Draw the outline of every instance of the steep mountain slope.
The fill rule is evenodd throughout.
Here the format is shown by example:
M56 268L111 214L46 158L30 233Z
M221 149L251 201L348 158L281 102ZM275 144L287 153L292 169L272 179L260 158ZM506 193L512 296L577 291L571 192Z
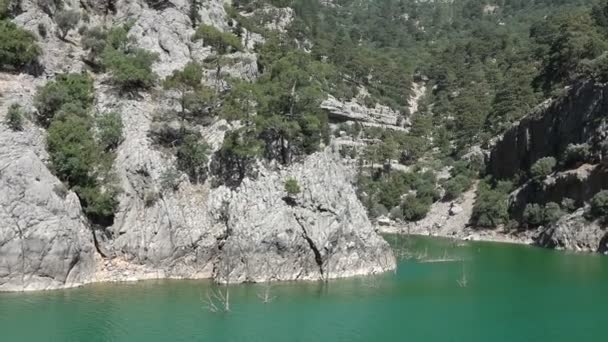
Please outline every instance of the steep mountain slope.
M207 1L200 4L187 1L89 1L52 2L26 1L9 3L14 22L36 34L42 52L34 68L36 77L15 73L2 73L0 145L0 191L7 195L2 197L0 223L0 290L31 290L69 287L91 282L161 278L214 278L220 281L314 280L382 272L395 267L395 260L387 243L375 233L354 191L354 175L327 146L289 166L275 166L258 162L255 179L244 178L241 185L228 187L216 184L215 178L193 179L175 169L180 156L155 142L154 127L166 128L180 121L159 121L159 116L178 111L176 102L159 85L143 91L117 89L111 78L117 75L91 70L90 52L85 46L86 30L96 26L115 27L127 23L129 39L136 45L131 49L143 49L157 55L152 71L162 79L193 61L203 64L217 54L216 47L203 40L192 40L196 27L207 24L224 31L234 24L227 16L222 1ZM61 72L86 72L93 78L93 101L90 111L97 117L112 112L120 113L122 138L118 146L106 154L114 160L98 190L103 196L116 186L116 207L110 215L91 215L92 205L82 187L67 178L63 183L50 171L57 171L56 156L47 154L46 129L36 121L41 112L36 87L41 87ZM203 82L218 87L230 76L250 80L258 76L256 54L248 46L247 39L262 40L260 34L243 34L243 49L226 54L221 70L212 67L204 71ZM189 123L187 128L206 141L211 154L220 150L225 134L242 126L238 121L230 122L214 117L211 123ZM70 11L79 13L82 30L59 28L60 17ZM8 122L13 103L19 103L21 113L32 113L19 128L11 129ZM282 183L289 177L297 178L302 191L287 198ZM187 129L182 119L178 131ZM167 189L167 175L173 176Z

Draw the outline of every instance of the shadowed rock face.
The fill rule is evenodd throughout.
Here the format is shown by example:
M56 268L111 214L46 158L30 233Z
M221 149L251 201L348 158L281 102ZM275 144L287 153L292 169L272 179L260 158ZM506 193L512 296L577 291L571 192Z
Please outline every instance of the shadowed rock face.
M587 142L592 146L598 146L598 142L605 137L606 133L603 129L603 123L599 118L603 117L608 109L607 87L588 82L574 86L566 96L541 107L534 113L521 120L519 124L508 130L492 150L488 167L488 171L497 178L510 178L516 175L519 170L527 171L538 159L548 156L561 156L569 144L578 144Z
M548 177L545 181L539 184L532 182L527 183L519 190L513 194L510 209L512 214L517 218L521 218L523 214L526 204L531 203L545 204L549 202L561 203L564 198L568 198L572 199L577 207L581 207L593 197L597 193L603 189L608 189L608 169L603 165L599 164L595 165L585 164L577 169L558 173Z
M549 176L541 182L529 181L511 194L510 211L513 218L522 220L526 205L530 203L546 204L550 202L561 203L564 198L571 198L577 207L582 207L597 193L603 189L608 189L608 170L602 158L601 146L608 136L608 131L606 123L608 106L608 87L604 85L588 81L577 84L568 90L564 96L540 106L535 112L521 120L518 124L506 132L500 141L493 147L488 165L488 172L498 179L511 178L519 174L525 176L532 165L541 158L551 156L560 161L568 145L587 143L590 147L593 164L583 164L569 170L562 170ZM583 207L578 212L566 215L556 223L540 228L535 240L538 245L546 247L601 252L605 250L606 232L600 223L585 220Z
M308 157L304 162L282 170L261 169L259 179L245 181L237 189L213 188L208 184L191 184L187 177L180 178L177 191L161 191L161 177L166 170L174 167L174 157L161 152L150 140L148 135L154 114L173 109L174 104L157 96L143 94L136 100L121 97L98 75L95 82L96 95L95 110L99 112L115 111L122 114L125 140L117 150L113 168L122 189L118 211L111 227L92 230L85 218L76 195L64 189L59 181L46 167L45 131L28 122L24 132L14 132L0 122L0 291L15 291L63 288L98 281L115 281L160 278L214 278L220 281L315 280L381 272L395 268L395 260L389 246L373 229L353 188L354 174L329 150ZM153 68L162 78L193 59L201 61L212 52L190 38L194 32L189 15L189 1L105 0L65 1L68 8L88 13L91 26L134 21L130 34L142 47L160 55ZM43 24L50 33L39 41L44 52L40 62L45 69L42 77L0 74L0 121L3 122L9 103L18 102L28 111L33 111L32 100L36 88L59 72L80 72L85 67L80 58L84 55L77 30L72 30L63 42L55 36L56 26L52 19L53 9L41 9L34 0L22 1L23 12L13 21L35 33L39 24ZM228 28L222 0L204 1L199 10L201 22L221 28ZM255 53L244 52L233 56L241 61L225 71L232 76L251 79L257 75ZM214 151L220 148L225 132L233 128L228 122L219 122L199 129ZM287 177L295 177L303 192L292 201L285 201L284 182ZM157 194L153 202L145 197L150 194ZM211 73L205 81L213 82Z

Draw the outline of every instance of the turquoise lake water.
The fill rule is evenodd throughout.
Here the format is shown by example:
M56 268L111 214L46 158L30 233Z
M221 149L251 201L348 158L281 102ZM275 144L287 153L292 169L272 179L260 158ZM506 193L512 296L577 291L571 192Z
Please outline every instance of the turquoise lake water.
M231 287L231 311L227 313L212 313L206 308L205 297L212 283L206 281L152 281L118 284L96 284L76 289L31 293L0 293L0 341L247 341L256 342L293 341L602 341L608 328L608 258L597 255L568 253L514 245L486 243L455 243L444 239L388 237L399 250L406 249L424 261L402 258L396 272L379 276L331 281L327 283L282 283L273 285L269 293L276 298L265 305L259 297L265 290L262 285L240 285ZM457 261L427 262L435 259L453 259Z

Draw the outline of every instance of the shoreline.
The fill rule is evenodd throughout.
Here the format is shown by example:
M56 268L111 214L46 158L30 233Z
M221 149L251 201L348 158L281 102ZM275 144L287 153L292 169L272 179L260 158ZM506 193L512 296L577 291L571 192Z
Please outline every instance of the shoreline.
M430 229L411 229L408 231L408 226L390 225L375 225L376 231L381 234L394 234L407 236L408 235L414 236L433 237L455 239L461 241L469 241L492 242L525 245L534 245L531 232L524 232L517 234L496 230L477 230L470 228L466 228L462 230L450 230L446 231L438 230L434 231Z

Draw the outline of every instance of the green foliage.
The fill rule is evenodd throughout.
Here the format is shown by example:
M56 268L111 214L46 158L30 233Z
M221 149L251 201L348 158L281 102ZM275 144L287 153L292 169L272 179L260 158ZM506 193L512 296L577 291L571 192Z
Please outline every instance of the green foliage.
M83 49L89 52L86 60L90 63L95 65L100 64L99 57L102 53L106 46L108 37L108 33L103 27L97 26L90 28L82 26L79 31L82 37L81 42ZM121 27L112 30L119 30L123 31ZM128 39L127 38L125 33L124 40Z
M582 144L570 144L567 146L561 161L564 165L569 167L578 165L576 164L587 162L591 157L591 153L589 144L584 143Z
M189 133L185 138L183 143L178 147L176 155L177 157L177 168L187 174L193 182L200 183L204 181L207 175L208 154L209 146L206 144L200 142L198 136Z
M508 204L508 194L512 185L506 182L499 182L494 188L486 181L482 181L479 185L471 219L471 223L477 227L484 228L494 228L505 224L509 221Z
M80 20L80 12L75 10L60 10L55 16L55 21L59 29L59 37L64 40L70 30L76 27L76 26Z
M543 65L537 81L545 91L550 91L555 87L571 81L575 77L579 65L582 61L596 58L608 47L607 43L598 30L587 11L572 11L549 17L545 23L539 23L532 27L531 36L539 46L537 53Z
M106 151L110 151L114 150L119 146L123 139L123 125L122 118L120 114L115 112L108 112L100 115L97 119L97 126L99 134L99 142L102 148Z
M288 196L293 197L297 196L301 191L298 181L294 178L289 178L285 181L284 185L284 189Z
M445 192L444 199L449 201L459 198L462 193L469 189L472 184L472 179L462 174L460 174L452 178L447 181L444 186Z
M560 206L560 205L554 202L550 202L545 205L544 210L544 223L547 224L552 224L556 222L564 215L564 210L563 212Z
M51 169L59 179L68 184L78 195L85 212L93 223L106 226L112 224L114 213L118 205L116 197L119 191L109 173L114 156L105 152L116 140L116 131L122 129L115 114L105 114L98 123L100 142L95 137L95 123L88 111L94 99L92 80L86 74L59 74L55 80L38 89L34 104L38 107L40 122L48 124L47 149L49 156Z
M180 114L181 120L190 119L201 119L207 114L211 114L216 105L216 95L214 90L202 84L203 72L202 66L195 62L189 62L183 69L174 71L172 75L168 76L163 82L163 88L177 91L179 95L179 102L181 109Z
M565 198L562 199L561 206L566 212L570 213L574 212L577 208L576 203L573 199L565 197Z
M226 134L222 147L217 155L217 161L214 168L216 173L222 178L227 185L232 186L238 185L244 178L252 173L255 160L262 155L263 151L262 143L259 140L255 139L251 129L245 127Z
M111 225L113 221L113 217L118 207L118 202L117 198L119 193L119 189L110 185L110 187L103 188L98 185L85 187L76 187L76 190L81 200L85 213L92 222L106 226Z
M552 173L557 163L555 158L551 157L545 157L538 160L534 163L530 169L531 176L534 180L539 181L543 179Z
M361 175L358 180L359 197L366 206L371 216L378 217L373 212L378 208L392 208L393 216L395 216L395 208L400 208L404 220L409 221L416 221L425 217L430 208L431 204L439 199L439 194L436 188L436 180L433 172L416 173L412 172L400 172L395 171L388 173L384 173L370 177Z
M406 221L418 221L422 219L426 216L430 209L432 202L428 197L424 197L420 198L416 196L409 195L405 199L402 205L403 216Z
M131 27L131 22L124 25L113 27L109 30L99 27L85 28L81 29L83 48L88 51L87 61L100 69L109 71L112 77L113 82L124 91L131 91L139 89L147 89L153 86L156 82L157 76L152 70L153 63L158 59L157 55L146 50L136 47L132 40L127 36Z
M14 131L19 131L23 130L23 123L24 119L22 110L20 105L14 102L9 108L6 117L6 124Z
M228 52L242 50L242 46L239 38L231 33L221 31L211 25L207 25L202 24L198 28L193 38L195 40L203 40L203 45L212 47L220 54L224 54Z
M36 41L35 36L31 33L18 27L9 20L2 19L0 22L0 70L5 70L10 71L19 70L26 66L35 62L42 52Z
M78 114L67 113L52 121L48 129L47 148L50 158L51 166L55 174L62 180L67 182L71 186L87 185L93 183L95 179L94 171L102 152L94 138L92 130L93 126L90 118L82 116Z
M92 103L94 98L93 93L93 81L87 74L81 74L72 73L68 74L61 74L57 75L54 81L47 82L43 87L39 88L34 100L34 104L38 111L38 119L41 124L48 126L57 112L66 104L72 104L82 108L88 108Z
M7 17L10 13L10 7L9 9L10 4L10 0L0 0L0 19L3 19Z
M608 217L608 190L602 190L593 196L590 202L590 207L589 216L592 218L600 218L604 220Z
M128 52L106 47L103 53L102 58L103 64L111 74L113 80L123 91L131 91L134 89L147 89L154 85L157 77L152 70L152 65L158 59L157 55L143 49L137 48L130 49Z
M172 75L166 78L163 84L166 89L175 89L179 90L183 92L195 89L201 86L202 79L203 75L203 71L201 66L199 63L190 61L192 62L187 63L183 70L178 70L174 71Z
M535 227L543 224L545 220L544 212L544 208L538 204L534 203L530 203L526 205L523 215L523 219L526 224L532 227Z

